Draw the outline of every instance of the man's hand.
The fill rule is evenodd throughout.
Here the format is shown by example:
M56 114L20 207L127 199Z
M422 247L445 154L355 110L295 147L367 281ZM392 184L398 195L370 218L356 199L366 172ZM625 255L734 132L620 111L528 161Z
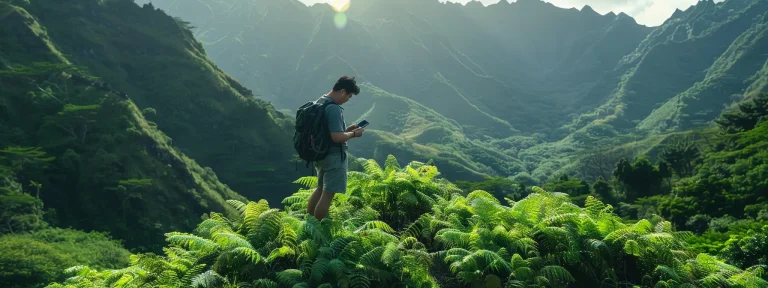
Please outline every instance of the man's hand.
M348 127L346 132L333 132L331 133L332 141L336 143L342 143L347 141L353 138L360 137L361 137L365 129L361 128L356 128L355 129L356 125L351 125L353 126Z
M357 125L355 124L352 125L346 128L345 132L350 132L356 129L357 127Z
M352 130L353 134L353 136L358 137L362 137L364 130L363 128L359 128Z

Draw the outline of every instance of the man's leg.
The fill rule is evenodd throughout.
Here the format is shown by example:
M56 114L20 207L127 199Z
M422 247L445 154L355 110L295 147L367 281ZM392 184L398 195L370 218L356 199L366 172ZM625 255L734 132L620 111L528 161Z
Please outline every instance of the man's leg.
M336 194L323 191L319 201L318 200L317 205L314 211L314 215L317 220L320 221L327 216L329 208L335 195Z
M334 155L325 159L329 165L327 165L331 168L324 171L324 184L322 194L319 201L318 201L314 211L314 216L320 221L328 215L328 212L333 200L335 193L345 193L347 184L347 162L340 159L340 155Z
M308 200L307 207L307 211L310 215L314 216L316 207L318 203L321 198L323 187L323 182L324 174L322 169L318 169L316 168L318 176L317 177L318 180L317 187Z

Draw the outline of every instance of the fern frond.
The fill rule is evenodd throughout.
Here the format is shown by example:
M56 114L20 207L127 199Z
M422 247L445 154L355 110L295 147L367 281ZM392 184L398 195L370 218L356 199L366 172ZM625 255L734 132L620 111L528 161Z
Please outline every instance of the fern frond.
M253 288L278 288L278 283L270 279L259 279L253 282Z
M227 280L213 270L208 270L200 274L199 274L192 279L191 287L212 288L216 287L220 287Z
M573 277L568 270L560 266L550 265L551 266L546 266L539 270L538 275L547 279L547 282L556 287L560 286L564 286L577 280Z
M220 247L220 245L210 240L202 238L198 236L192 234L179 232L170 232L165 234L166 238L166 241L173 245L177 245L181 247L196 251L198 251L206 253L218 250Z
M192 285L193 279L204 271L205 271L206 264L198 264L187 270L181 278L180 280L182 288L183 287L189 287Z
M317 187L318 181L317 176L304 176L299 178L292 183L297 184L299 184L307 188L313 188Z
M395 233L395 230L391 228L388 224L382 221L376 220L372 221L369 221L365 223L356 230L355 233L360 233L361 231L374 229L378 229L383 231L387 233Z
M496 204L501 204L496 197L485 191L481 190L475 190L471 192L466 196L466 202L471 203L477 199L482 198L490 201Z
M237 255L243 256L244 257L249 261L254 264L258 264L263 258L259 253L252 248L246 247L238 247L231 250L230 253Z
M238 200L229 199L231 200L226 200L226 204L227 203L231 206L237 210L242 214L245 210L246 204Z
M276 259L284 257L291 256L295 255L295 251L289 247L285 246L280 247L280 248L272 250L271 252L268 256L266 260L266 262L272 263L270 262L272 262Z
M287 270L280 271L275 273L277 280L277 282L281 285L290 287L294 285L303 281L302 276L302 271L295 269L285 269Z
M245 237L239 234L227 232L221 232L223 233L218 233L213 236L213 240L218 244L225 249L231 249L237 247L243 247L252 250L254 249L252 245L245 239Z
M328 264L329 260L325 258L318 258L313 264L311 269L310 278L310 283L319 283L323 280L327 273L329 269Z

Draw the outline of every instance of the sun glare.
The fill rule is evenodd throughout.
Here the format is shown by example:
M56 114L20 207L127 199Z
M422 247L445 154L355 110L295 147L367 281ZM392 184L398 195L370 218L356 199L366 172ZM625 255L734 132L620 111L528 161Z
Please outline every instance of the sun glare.
M329 3L335 11L340 12L344 12L349 8L350 4L350 0L330 0Z

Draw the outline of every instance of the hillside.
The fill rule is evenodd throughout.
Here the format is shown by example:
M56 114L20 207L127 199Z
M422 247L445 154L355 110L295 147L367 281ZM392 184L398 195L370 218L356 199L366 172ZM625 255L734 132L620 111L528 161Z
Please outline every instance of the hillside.
M298 287L767 287L768 279L768 105L765 31L768 5L764 0L703 1L677 13L660 27L643 27L624 14L600 15L590 8L562 9L538 0L521 0L489 6L444 4L431 0L357 0L341 15L322 5L308 7L291 0L174 1L152 0L164 9L130 0L0 0L0 287ZM363 93L344 106L347 123L370 120L366 135L354 141L349 174L348 193L337 195L322 222L307 214L307 201L319 180L296 164L289 141L294 106L319 97L341 73L359 76Z
M91 17L69 17L45 9L41 22L52 21L51 37L59 36L67 40L62 49L83 65L88 67L116 89L125 92L142 109L152 107L157 113L152 120L173 140L173 144L201 164L213 168L225 184L247 196L262 196L253 193L287 188L270 184L275 177L283 182L290 182L291 177L296 175L289 138L292 128L286 125L291 119L276 112L270 104L255 98L251 92L221 70L207 57L203 47L186 28L187 24L149 6L139 7L131 1L118 1L104 5L103 12ZM73 32L58 21L72 21L83 28ZM148 17L146 21L135 21L135 17ZM187 73L197 69L200 73ZM87 10L82 10L83 15L88 15Z
M215 214L201 221L194 233L170 232L166 234L168 245L164 255L138 254L131 265L121 269L100 269L96 267L76 266L66 272L73 277L47 286L53 288L72 287L160 286L183 287L454 287L676 287L768 287L763 268L766 256L742 249L767 247L768 226L757 225L729 241L722 257L698 252L686 241L697 236L691 232L675 229L672 223L658 216L626 223L612 211L614 207L590 196L579 207L564 194L533 187L527 198L502 203L482 189L460 195L453 184L435 177L439 172L436 167L413 161L401 167L396 157L388 157L384 165L368 160L365 169L350 178L350 193L340 195L328 218L318 221L313 217L306 217L306 200L317 181L313 176L300 179L307 186L284 199L285 209L274 208L266 201L228 202L242 213L232 217ZM394 193L393 197L382 197L385 193Z
M684 11L679 11L646 38L635 51L627 55L618 65L625 67L630 67L610 99L602 108L622 106L620 110L601 118L619 128L638 128L652 132L659 132L693 128L718 116L724 107L744 99L749 99L764 91L765 76L761 70L766 63L765 55L768 48L764 35L768 5L765 1L728 1L716 4L710 0L704 1Z
M466 128L459 125L457 121L446 117L425 106L405 97L393 94L367 83L360 85L361 89L366 91L366 101L350 101L344 111L349 123L356 123L365 119L379 126L351 146L350 150L357 155L365 155L378 161L385 161L389 154L402 159L431 159L433 164L443 167L443 176L450 179L465 179L479 181L485 176L501 171L509 176L523 170L522 164L513 157L487 146L484 142L470 139Z
M292 111L302 103L325 92L336 75L352 75L390 94L402 96L450 120L440 131L452 131L458 126L464 136L477 145L465 145L456 137L418 138L417 145L438 144L471 156L478 145L504 155L499 158L516 168L502 167L483 157L468 156L455 167L444 169L452 180L470 180L478 174L544 181L562 173L585 176L580 159L594 148L622 146L644 139L708 125L725 107L749 98L766 89L764 19L767 3L758 0L720 2L704 1L676 13L658 28L639 25L624 13L600 15L588 6L578 9L563 9L539 0L505 1L486 6L474 1L465 5L428 0L352 1L341 14L323 3L309 7L297 1L204 1L184 6L172 0L159 0L152 3L168 13L192 22L194 33L221 68L279 108ZM396 121L383 119L368 126L377 136L401 142ZM401 147L409 151L386 150L409 160L431 159L434 154L409 144ZM344 111L360 114L371 109L379 93L376 89L351 102L365 102ZM382 153L374 155L374 148L351 146L358 156L381 159ZM639 142L630 153L652 149Z
M71 2L47 1L0 1L0 126L0 165L6 177L0 186L9 195L28 193L40 199L48 210L46 220L64 227L111 232L112 236L124 240L127 247L142 250L159 248L163 230L190 230L202 214L214 211L225 213L234 212L223 200L252 198L280 199L279 191L293 189L291 177L300 175L291 161L288 119L216 67L183 23L149 6L141 7L129 0L95 1ZM4 209L15 205L3 202Z

